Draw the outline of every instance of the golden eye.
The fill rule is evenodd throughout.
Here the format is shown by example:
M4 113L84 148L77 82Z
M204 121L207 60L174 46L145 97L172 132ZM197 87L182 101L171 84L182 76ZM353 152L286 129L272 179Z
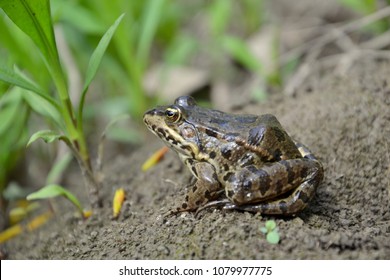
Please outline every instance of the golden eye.
M178 122L181 118L181 112L179 108L168 108L167 110L166 108L165 115L168 121L175 123Z

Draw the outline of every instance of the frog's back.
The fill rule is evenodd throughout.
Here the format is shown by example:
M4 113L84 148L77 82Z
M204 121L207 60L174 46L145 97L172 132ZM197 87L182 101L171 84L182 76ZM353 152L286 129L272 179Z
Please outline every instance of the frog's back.
M294 142L284 129L276 117L270 114L266 114L258 117L258 121L257 125L249 129L248 134L246 137L247 143L251 145L267 151L271 156L270 161L274 162L282 160L297 158L301 158L302 156Z
M188 119L194 121L200 130L204 132L207 136L216 138L221 142L235 142L245 147L261 157L264 162L272 162L287 159L297 158L302 157L294 142L285 131L276 117L270 114L265 114L260 116L245 114L230 114L215 110L200 108L199 107L193 115L189 115Z
M260 118L267 115L259 116L247 114L231 114L215 110L199 107L197 107L196 110L189 110L187 118L189 121L197 126L204 128L208 128L222 135L230 134L241 135L242 133L249 132L249 130L263 121ZM277 122L275 117L271 115L268 115L274 117Z

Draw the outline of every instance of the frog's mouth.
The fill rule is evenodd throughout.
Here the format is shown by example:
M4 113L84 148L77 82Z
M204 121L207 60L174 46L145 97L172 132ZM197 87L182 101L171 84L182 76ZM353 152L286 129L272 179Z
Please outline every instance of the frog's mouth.
M165 120L164 110L152 109L144 114L143 120L148 129L154 134L161 139L177 152L182 155L187 156L192 158L196 158L199 153L199 149L195 144L188 141L178 132L178 127L176 124L172 125L168 125Z

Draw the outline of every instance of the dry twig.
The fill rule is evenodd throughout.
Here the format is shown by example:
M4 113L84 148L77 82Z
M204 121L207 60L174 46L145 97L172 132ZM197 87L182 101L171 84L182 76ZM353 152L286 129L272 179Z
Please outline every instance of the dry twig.
M282 65L294 58L307 54L305 60L291 78L285 87L284 91L286 95L292 95L296 90L305 80L312 71L321 67L333 67L341 74L345 74L355 62L363 56L374 56L375 58L390 59L390 52L380 50L390 44L390 30L379 36L362 43L357 44L349 37L348 33L356 31L376 21L390 16L390 6L360 19L350 22L338 27L331 27L329 31L324 35L314 39L282 55L280 61ZM329 44L334 42L343 52L342 53L325 57L320 59L319 57L325 47Z

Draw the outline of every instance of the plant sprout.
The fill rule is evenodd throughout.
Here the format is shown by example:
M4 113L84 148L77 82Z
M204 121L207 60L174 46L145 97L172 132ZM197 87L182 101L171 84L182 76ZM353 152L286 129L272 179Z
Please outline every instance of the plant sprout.
M278 228L275 221L273 220L269 220L265 222L265 227L261 227L260 230L260 231L266 235L266 240L271 244L278 244L280 240L280 237L278 232Z

